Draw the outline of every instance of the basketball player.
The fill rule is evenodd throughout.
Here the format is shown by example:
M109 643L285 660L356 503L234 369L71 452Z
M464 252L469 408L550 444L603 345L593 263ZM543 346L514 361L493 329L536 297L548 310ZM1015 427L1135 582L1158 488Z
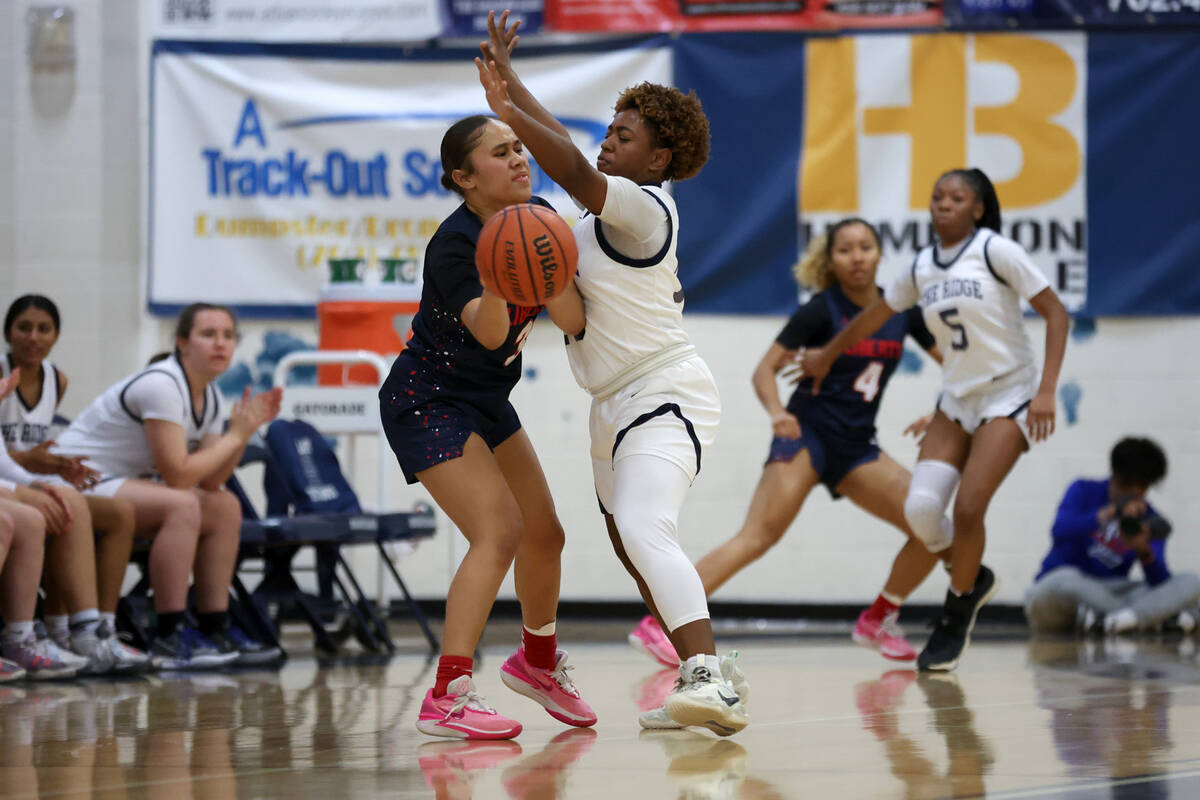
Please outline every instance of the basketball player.
M379 394L384 431L408 483L420 482L467 539L470 546L453 579L447 596L442 649L434 686L426 693L416 726L427 735L463 739L510 739L521 733L521 723L494 711L476 691L472 680L474 652L504 576L515 560L515 583L523 620L522 646L501 666L501 679L510 688L542 704L554 718L581 728L594 724L597 718L569 677L566 652L557 649L556 620L564 536L542 468L508 396L521 376L521 350L542 307L514 306L481 286L474 253L484 222L506 206L531 201L530 169L523 147L508 125L486 116L471 116L454 123L441 141L442 185L464 199L461 205L443 221L426 247L422 295L408 344L396 360ZM553 322L570 335L583 328L583 304L573 285L545 306Z
M0 363L0 376L20 369L20 382L13 394L0 402L0 429L13 459L31 473L59 478L79 490L89 489L100 475L82 463L82 458L69 458L49 451L54 443L50 437L55 415L67 388L67 376L47 359L59 335L60 314L52 300L40 295L25 295L12 302L5 316L4 335L10 351ZM48 631L58 644L92 658L91 672L130 672L149 665L149 656L123 643L115 635L115 614L132 547L134 532L134 507L128 500L83 494L92 527L102 535L94 540L95 573L98 595L98 625L93 625L87 615L69 615L63 587L53 574L47 573L44 615ZM94 646L95 630L101 634Z
M34 619L43 569L47 524L51 519L59 533L66 522L66 506L48 490L40 490L32 475L18 466L0 446L0 615L6 623L0 654L0 683L27 677L33 680L67 678L88 663L86 659L60 647L35 626ZM5 377L0 377L0 403L16 388L21 374L17 371Z
M1055 429L1055 390L1065 348L1069 317L1055 293L1020 245L1000 234L1000 207L993 184L980 169L955 169L942 175L933 188L930 207L937 242L919 252L911 267L889 287L884 297L863 310L824 347L804 351L800 361L816 395L836 359L858 342L881 328L895 313L919 305L943 355L943 388L933 420L926 432L905 503L905 516L914 534L936 553L951 544L951 585L939 620L917 663L922 670L953 671L967 645L978 610L997 590L995 575L981 563L985 542L984 518L991 498L1028 444L1046 439ZM1046 321L1045 359L1039 380L1033 349L1023 324L1020 300L1025 299ZM957 485L952 531L943 526L943 514Z
M115 383L91 403L58 438L58 451L69 457L83 456L102 477L89 493L132 501L137 535L150 539L149 574L157 619L157 635L150 651L154 667L170 670L200 669L232 663L259 664L277 660L282 652L252 639L228 618L229 591L240 539L241 509L237 499L222 487L238 463L250 435L277 415L282 395L278 388L234 404L225 427L224 401L212 382L228 368L237 340L236 319L229 308L199 302L183 309L177 322L173 355ZM189 576L194 570L198 629L186 619Z
M779 397L776 376L802 348L824 344L860 310L878 300L881 291L874 281L882 250L875 228L859 218L846 218L812 241L795 272L799 283L817 293L795 312L755 369L752 383L770 418L774 438L742 530L696 563L707 594L711 594L741 569L764 554L787 530L812 488L822 482L836 500L846 494L857 506L899 528L909 539L896 557L880 596L860 616L852 636L857 642L878 649L885 658L909 662L917 657L897 624L900 604L927 576L938 560L911 532L903 513L911 474L880 449L875 440L875 422L884 390L900 360L906 336L911 336L940 363L942 357L917 308L892 316L877 333L835 361L822 394L812 395L810 381L801 381L785 407ZM650 616L630 636L630 641L669 665L677 657Z
M662 188L662 181L687 179L698 172L708 158L708 123L698 99L672 88L645 83L623 91L594 167L571 141L565 129L523 86L509 62L518 27L489 13L489 42L481 44L484 60L475 60L489 105L531 151L541 168L586 210L574 231L579 251L577 286L582 295L587 326L568 338L568 358L577 381L593 396L590 424L593 471L597 494L615 550L683 658L679 682L663 708L645 713L643 725L704 725L720 735L734 734L749 722L743 702L723 674L715 647L703 584L677 541L677 518L687 491L700 468L703 451L714 440L721 406L713 377L682 328L682 289L676 274L677 215L672 196Z

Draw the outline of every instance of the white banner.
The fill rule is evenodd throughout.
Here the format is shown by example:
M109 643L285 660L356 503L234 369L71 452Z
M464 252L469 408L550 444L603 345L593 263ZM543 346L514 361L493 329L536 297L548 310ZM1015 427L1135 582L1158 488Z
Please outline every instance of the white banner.
M152 68L148 301L152 310L166 313L195 300L228 303L264 315L310 314L322 284L329 280L331 263L360 258L359 275L417 285L426 241L460 200L440 186L440 139L455 119L488 111L470 52L441 53L439 59L406 57L402 49L303 47L300 55L275 55L261 45L157 43ZM525 83L564 124L590 159L597 153L618 91L643 80L671 83L671 56L668 48L639 48L596 53L525 56L517 62ZM533 189L571 219L576 206L536 168Z
M154 39L197 39L258 42L419 41L442 35L444 29L440 0L153 0L152 33Z
M1023 244L1069 309L1081 308L1087 297L1085 152L1087 66L1084 33L887 35L808 41L806 120L801 180L801 217L812 234L851 212L877 225L882 235L886 266L880 276L882 286L911 263L916 252L931 241L928 203L936 177L950 167L981 167L994 181L1002 207L1003 233Z

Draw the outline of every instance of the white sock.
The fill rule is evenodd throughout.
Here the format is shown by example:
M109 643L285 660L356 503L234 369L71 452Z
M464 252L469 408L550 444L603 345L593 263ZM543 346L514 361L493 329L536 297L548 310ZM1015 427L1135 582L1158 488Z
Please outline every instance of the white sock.
M1130 630L1138 626L1138 619L1136 613L1130 608L1124 608L1118 611L1107 614L1105 618L1104 626L1105 632L1114 633L1118 633Z
M7 622L4 629L4 641L7 643L17 643L26 641L34 637L34 622L31 620L27 621L15 622Z
M885 591L880 593L881 598L882 597L890 603L896 606L901 606L904 602L905 598Z
M719 679L721 677L720 660L718 656L710 654L699 654L689 658L684 662L682 672L685 676L690 676L695 669L699 667L706 667L712 676Z
M535 636L548 636L556 634L556 621L552 621L537 629L532 629L527 626L523 625L524 630Z
M99 619L101 623L107 624L109 630L115 632L116 628L116 612L99 612Z
M73 632L79 633L90 632L99 626L100 618L98 609L94 608L79 611L70 615L69 619L70 627Z
M48 632L51 637L56 640L62 640L69 636L70 632L70 627L69 616L65 614L59 615L50 615L48 614L44 616L44 621Z

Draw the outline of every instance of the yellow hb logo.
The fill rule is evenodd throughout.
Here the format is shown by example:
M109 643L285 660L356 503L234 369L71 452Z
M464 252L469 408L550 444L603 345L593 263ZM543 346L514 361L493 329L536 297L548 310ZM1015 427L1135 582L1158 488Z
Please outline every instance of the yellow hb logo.
M948 169L967 165L967 111L973 112L974 133L1006 136L1020 147L1023 161L1018 175L996 183L1002 204L1017 207L1037 206L1060 196L1074 185L1082 168L1079 144L1071 131L1050 120L1073 102L1077 84L1076 66L1070 55L1049 41L1025 35L991 34L974 36L974 62L1003 62L1015 71L1020 85L1016 95L1007 105L968 107L966 39L964 35L911 35L911 104L906 106L870 107L862 109L862 133L869 135L907 134L911 140L910 208L925 208L935 179ZM840 38L807 42L804 148L801 181L801 208L804 213L851 212L859 210L856 112L855 37Z

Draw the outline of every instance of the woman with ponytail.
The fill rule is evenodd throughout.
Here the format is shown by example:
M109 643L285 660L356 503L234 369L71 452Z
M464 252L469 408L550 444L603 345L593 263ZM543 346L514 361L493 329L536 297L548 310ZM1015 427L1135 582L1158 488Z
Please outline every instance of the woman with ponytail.
M995 594L997 583L992 571L981 565L985 542L984 518L993 495L1030 442L1044 441L1054 430L1056 388L1068 331L1068 314L1048 282L1019 244L1000 234L1000 206L993 184L980 169L954 169L941 176L933 188L930 209L937 242L921 250L911 266L888 288L884 296L862 311L825 346L802 353L801 364L815 397L840 354L883 326L899 310L919 308L943 353L943 389L921 447L903 510L911 530L933 552L951 551L951 583L942 614L917 663L922 670L953 671L966 646L979 608ZM1022 299L1046 320L1045 361L1039 376L1034 351L1023 325ZM944 513L957 486L952 530L944 526Z
M799 284L817 293L794 313L754 370L752 385L769 416L773 437L763 471L740 532L700 560L696 567L709 595L780 540L799 512L810 490L822 482L835 500L845 495L863 510L894 525L908 537L877 600L861 614L853 634L856 642L880 650L885 658L909 662L917 656L897 624L900 604L927 576L939 559L914 537L903 515L910 474L875 444L875 421L885 386L900 360L905 336L911 336L939 362L942 358L918 311L891 315L869 342L836 360L825 393L813 394L810 380L802 380L785 406L780 397L775 376L794 361L797 350L827 343L861 309L879 301L881 290L874 281L881 254L877 231L862 219L850 218L839 221L824 235L811 242L794 272ZM667 664L677 657L649 616L630 637L632 643Z

